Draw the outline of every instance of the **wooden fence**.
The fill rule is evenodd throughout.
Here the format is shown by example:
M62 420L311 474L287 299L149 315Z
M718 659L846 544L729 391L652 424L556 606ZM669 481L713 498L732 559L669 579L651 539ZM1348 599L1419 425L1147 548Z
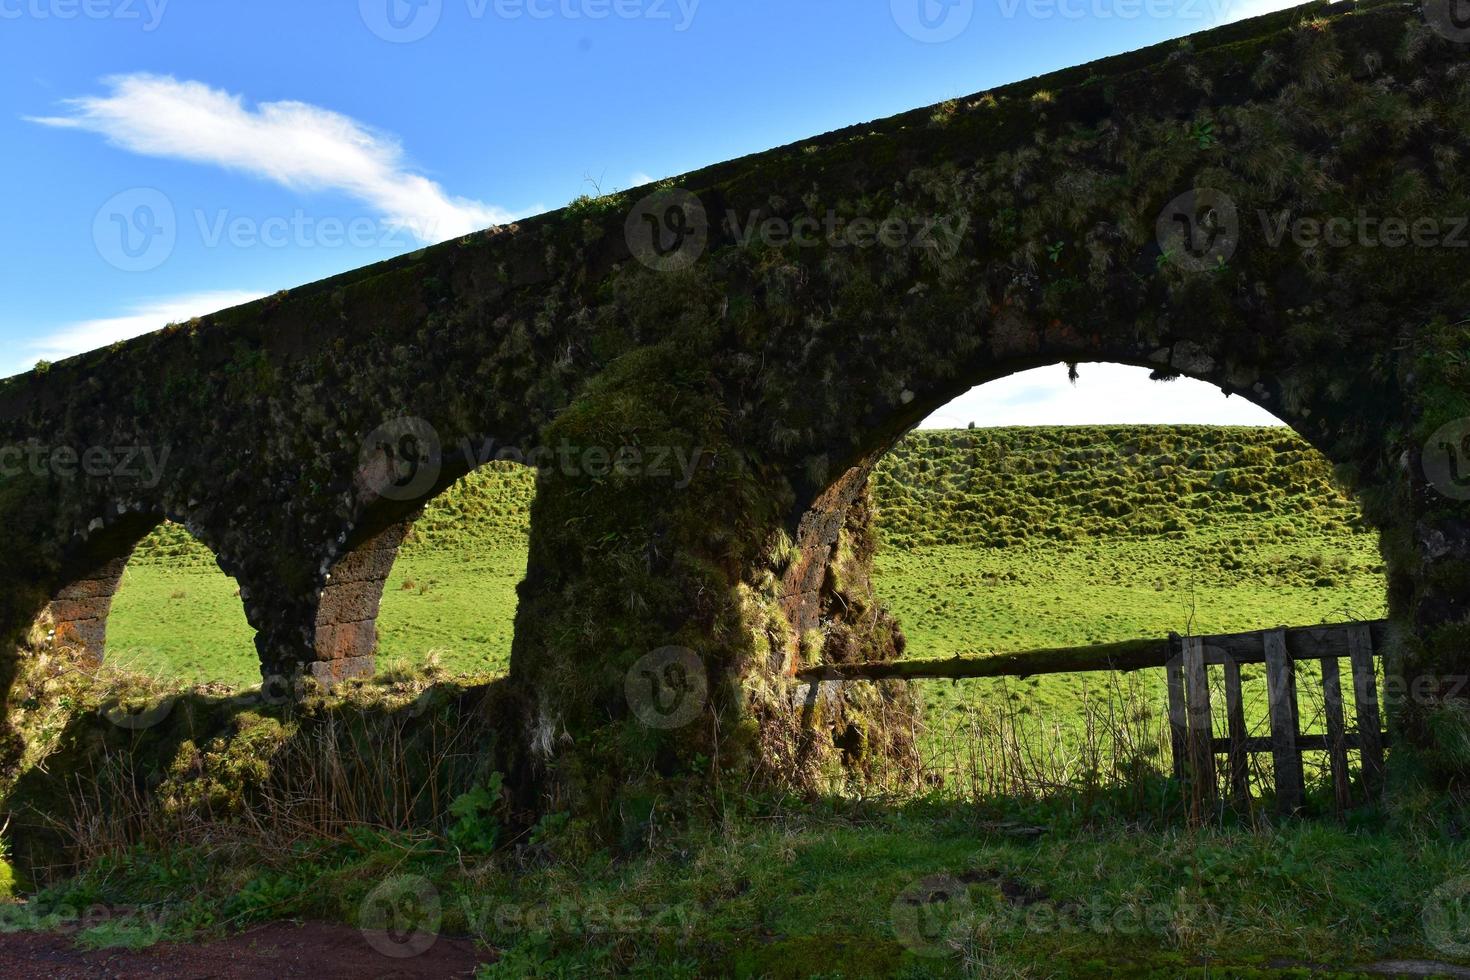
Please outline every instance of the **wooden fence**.
M1171 655L1166 666L1175 775L1192 782L1201 797L1213 803L1218 786L1216 755L1226 756L1226 781L1230 798L1241 803L1249 798L1248 761L1250 754L1271 753L1278 808L1291 813L1304 805L1303 751L1322 751L1328 754L1337 807L1345 810L1351 803L1348 752L1360 752L1363 791L1370 799L1381 793L1384 753L1388 737L1382 728L1374 660L1386 632L1385 622L1274 630L1215 637L1170 637ZM1301 735L1296 664L1309 661L1320 663L1326 735ZM1264 663L1270 737L1250 737L1245 722L1241 665ZM1210 667L1221 667L1224 677L1226 737L1215 738L1209 674ZM1346 732L1340 661L1350 662L1358 732Z
M1370 799L1381 793L1384 753L1389 736L1383 731L1374 664L1388 632L1386 621L1267 630L1240 634L1130 641L1102 646L1054 649L987 657L818 666L798 671L797 679L808 682L1021 677L1091 671L1130 671L1157 668L1166 670L1174 773L1191 786L1197 801L1208 806L1218 802L1220 773L1216 756L1225 756L1224 772L1230 801L1242 804L1249 800L1249 756L1259 753L1271 753L1278 809L1289 814L1303 807L1305 792L1302 753L1312 751L1328 752L1337 806L1343 810L1352 804L1348 752L1360 752L1363 794ZM1296 664L1311 661L1320 663L1327 734L1305 736L1301 731ZM1241 666L1264 663L1270 737L1251 737L1246 726ZM1211 667L1223 670L1226 734L1216 738L1210 684ZM1340 660L1351 663L1357 733L1346 732Z

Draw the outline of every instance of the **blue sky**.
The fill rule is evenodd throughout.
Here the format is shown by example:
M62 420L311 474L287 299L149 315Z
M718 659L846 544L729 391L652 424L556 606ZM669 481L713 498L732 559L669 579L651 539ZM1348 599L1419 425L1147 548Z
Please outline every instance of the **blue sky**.
M9 220L0 225L0 375L362 265L516 216L559 207L583 192L620 189L798 139L1138 47L1291 4L1275 0L0 0L0 166ZM1060 371L1034 379L1062 402L1029 391L1020 406L1038 416L1079 397ZM1205 390L1221 421L1240 421L1242 403ZM1175 413L1192 386L1178 385L1147 400ZM1132 376L1103 373L1099 392Z

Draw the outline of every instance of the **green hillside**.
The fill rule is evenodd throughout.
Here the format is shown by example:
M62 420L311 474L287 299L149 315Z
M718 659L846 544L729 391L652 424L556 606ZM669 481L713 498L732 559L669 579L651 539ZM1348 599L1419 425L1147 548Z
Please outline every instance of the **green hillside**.
M999 548L1036 540L1066 541L1102 537L1183 537L1202 528L1232 526L1259 532L1265 526L1349 533L1364 529L1357 507L1337 490L1327 460L1286 428L1101 426L918 431L908 435L880 463L874 485L886 542L897 547L954 544Z
M1326 462L1288 430L1193 427L1083 427L914 432L881 462L873 482L880 529L877 588L900 616L914 657L985 653L1160 635L1172 630L1222 631L1383 615L1384 596L1376 536L1363 525L1355 505L1334 488ZM406 543L389 581L379 625L384 658L413 665L432 655L451 672L498 673L508 660L518 581L524 573L532 472L499 463L475 472L430 504ZM253 648L234 587L183 528L164 525L137 549L115 606L108 644L113 659L165 676L246 684L257 676Z
M1217 632L1383 615L1383 570L1375 532L1365 526L1356 504L1336 489L1326 460L1286 429L1186 427L1083 427L915 432L881 461L873 484L880 525L879 589L899 614L918 656L1001 651L1115 640L1187 630Z

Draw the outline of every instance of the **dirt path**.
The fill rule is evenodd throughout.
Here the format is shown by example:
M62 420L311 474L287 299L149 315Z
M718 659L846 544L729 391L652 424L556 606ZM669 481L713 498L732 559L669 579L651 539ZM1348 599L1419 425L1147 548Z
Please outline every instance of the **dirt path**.
M55 978L87 980L133 980L137 978L176 980L241 980L259 978L309 978L313 980L338 980L472 977L477 964L492 959L469 940L440 938L425 953L409 958L392 958L373 946L392 948L392 943L373 943L358 929L338 925L274 923L237 935L201 945L160 944L140 951L116 950L83 951L75 948L71 936L51 933L0 934L0 974L8 980L37 980Z
M255 980L261 978L288 980L409 980L472 977L478 964L492 962L493 955L466 939L440 938L419 956L393 957L380 950L398 948L381 936L372 936L354 928L337 925L272 923L242 934L203 944L163 943L137 952L119 949L91 951L77 950L70 935L55 933L0 933L0 979L13 980ZM1470 968L1432 961L1394 960L1359 967L1361 973L1402 978L1435 977L1470 978ZM1295 976L1303 971L1337 973L1339 968L1295 961L1275 961L1265 967Z

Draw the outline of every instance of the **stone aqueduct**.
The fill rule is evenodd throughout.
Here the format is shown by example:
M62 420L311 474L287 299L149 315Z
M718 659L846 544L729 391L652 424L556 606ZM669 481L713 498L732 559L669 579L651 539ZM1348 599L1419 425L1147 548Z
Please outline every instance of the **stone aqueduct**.
M1109 360L1203 380L1267 408L1330 457L1382 532L1395 640L1390 669L1429 682L1430 696L1404 706L1393 722L1454 777L1466 731L1464 705L1434 695L1439 679L1470 667L1470 495L1433 477L1467 448L1456 422L1470 416L1470 265L1452 243L1399 247L1272 236L1278 216L1419 219L1470 214L1470 51L1410 3L1371 2L1298 9L811 140L464 238L57 364L0 385L0 445L170 448L161 479L9 471L0 482L6 557L0 569L1 689L9 687L40 620L55 638L101 654L108 605L132 546L165 518L187 525L237 581L265 671L339 677L371 668L378 598L401 537L424 503L480 462L466 447L597 447L625 461L674 450L698 463L688 477L646 466L548 467L539 479L508 683L523 754L574 789L716 746L760 763L800 742L783 729L784 682L802 661L896 657L901 636L866 592L868 468L908 428L969 386L1058 361ZM673 643L698 651L711 675L711 703L690 735L630 749L621 683L631 661ZM866 241L790 241L780 229L816 219L871 232ZM443 450L413 471L413 457L431 429Z

